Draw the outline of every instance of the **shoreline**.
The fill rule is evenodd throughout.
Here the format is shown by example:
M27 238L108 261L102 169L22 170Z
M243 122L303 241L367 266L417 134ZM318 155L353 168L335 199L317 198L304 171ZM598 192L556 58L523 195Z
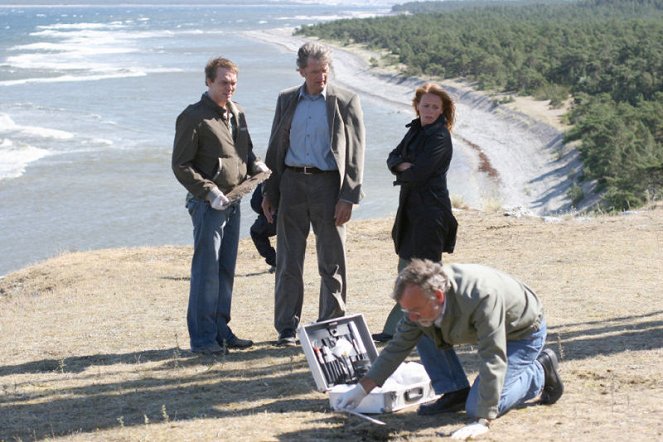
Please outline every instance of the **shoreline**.
M438 81L452 96L456 102L457 123L452 133L455 153L468 157L474 172L467 183L479 204L469 206L479 209L500 207L504 209L526 209L537 215L551 215L576 211L567 195L581 166L577 151L563 144L563 131L568 128L560 120L563 109L547 109L546 102L527 97L515 97L513 102L506 104L496 104L499 95L473 89L470 84L457 80L442 80L403 76L393 67L380 67L379 59L384 55L360 46L342 47L328 41L323 42L334 50L333 80L363 96L381 101L399 111L411 111L411 97L415 88L426 81ZM245 32L246 36L277 46L289 52L295 52L308 38L291 35L295 28L274 28L265 30Z

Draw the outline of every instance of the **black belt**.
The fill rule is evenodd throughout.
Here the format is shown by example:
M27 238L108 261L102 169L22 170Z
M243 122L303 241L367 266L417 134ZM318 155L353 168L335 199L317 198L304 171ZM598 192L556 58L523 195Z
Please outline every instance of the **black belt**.
M337 170L322 170L318 168L314 167L302 167L286 166L286 168L292 170L296 172L301 173L308 175L312 174L333 173L337 172Z

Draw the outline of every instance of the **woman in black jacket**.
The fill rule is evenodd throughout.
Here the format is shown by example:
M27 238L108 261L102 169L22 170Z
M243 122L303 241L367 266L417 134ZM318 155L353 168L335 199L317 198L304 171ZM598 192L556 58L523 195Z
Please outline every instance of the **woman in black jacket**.
M453 151L450 131L453 126L455 117L455 105L448 93L436 84L427 83L417 89L412 104L418 117L407 124L408 131L400 143L388 156L387 165L389 169L396 177L394 184L401 186L398 209L392 231L395 250L399 257L399 271L407 265L412 258L428 259L437 262L442 262L442 252L452 253L455 246L457 222L452 212L446 177ZM402 316L397 304L388 317L382 333L374 335L375 340L383 342L388 341L393 336L396 325Z
M399 273L414 258L427 259L442 263L442 252L452 253L456 242L457 221L452 213L446 177L453 151L450 133L455 117L455 106L449 95L437 84L427 83L417 89L412 103L417 116L408 126L408 131L402 141L390 154L387 160L388 169L397 177L394 185L401 185L398 209L392 231L395 250L399 257ZM430 338L424 336L417 345L417 351L427 371L436 394L444 395L439 400L419 407L418 414L431 415L453 411L463 408L470 389L463 367L452 348L438 349ZM403 313L398 302L387 319L382 333L373 335L374 340L385 342L392 338Z

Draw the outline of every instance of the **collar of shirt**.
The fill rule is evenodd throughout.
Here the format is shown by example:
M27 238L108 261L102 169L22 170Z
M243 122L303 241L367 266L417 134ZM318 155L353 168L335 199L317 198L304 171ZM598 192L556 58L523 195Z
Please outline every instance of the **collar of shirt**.
M325 87L320 94L316 95L311 95L306 92L306 84L304 83L301 87L299 91L298 99L300 100L305 97L309 98L310 99L315 99L320 96L326 101L327 95L327 88Z
M232 119L234 116L234 105L230 100L226 105L226 107L222 107L212 100L209 96L208 92L203 92L203 100L207 102L207 104L213 108L225 119Z
M322 170L336 170L337 166L331 147L331 139L326 98L326 89L317 95L313 96L306 94L304 84L299 90L298 101L292 118L289 136L289 147L285 157L286 166L303 167L315 167Z
M436 327L440 328L446 308L446 298L445 301L442 305L441 310L438 316L435 320L434 323Z

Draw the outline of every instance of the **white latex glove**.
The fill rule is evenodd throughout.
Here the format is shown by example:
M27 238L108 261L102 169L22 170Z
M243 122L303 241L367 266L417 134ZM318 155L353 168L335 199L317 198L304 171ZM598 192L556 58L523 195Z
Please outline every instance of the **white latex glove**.
M366 391L364 389L360 384L356 384L353 388L347 391L340 396L337 400L335 406L336 410L345 410L343 409L352 410L357 408L360 403L367 395Z
M481 422L477 421L465 426L454 432L451 436L451 438L457 440L461 440L472 439L489 431L489 427Z
M210 203L211 207L216 210L221 210L226 209L230 201L229 200L223 193L219 191L219 193Z
M258 169L260 173L267 172L270 170L263 161L256 161L254 165Z

